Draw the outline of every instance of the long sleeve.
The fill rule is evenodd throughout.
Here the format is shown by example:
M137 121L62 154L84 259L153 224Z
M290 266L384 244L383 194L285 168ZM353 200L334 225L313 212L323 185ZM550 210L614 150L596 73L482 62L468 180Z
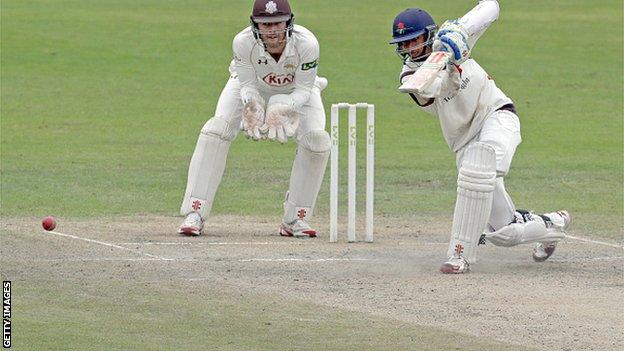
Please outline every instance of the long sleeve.
M250 96L259 95L259 91L257 85L257 78L256 73L251 63L251 51L253 48L249 46L249 41L244 39L244 37L239 34L234 39L232 44L236 71L240 84L240 89L241 99L245 102L249 101Z
M497 0L482 0L472 9L462 17L459 19L459 23L465 28L469 35L468 42L470 48L473 48L476 42L491 24L498 19L500 8Z
M315 37L310 37L301 47L299 52L301 65L300 63L295 74L295 90L290 94L293 101L293 107L297 109L301 108L310 99L311 91L314 85L317 74L317 69L319 57L319 44Z

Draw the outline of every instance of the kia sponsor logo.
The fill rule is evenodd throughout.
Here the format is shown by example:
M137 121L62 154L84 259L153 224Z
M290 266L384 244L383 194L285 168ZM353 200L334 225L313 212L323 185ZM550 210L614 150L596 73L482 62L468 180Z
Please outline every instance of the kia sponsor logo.
M294 74L290 74L277 75L274 73L270 73L263 78L263 81L269 85L274 86L280 86L278 87L284 86L290 84L294 81Z

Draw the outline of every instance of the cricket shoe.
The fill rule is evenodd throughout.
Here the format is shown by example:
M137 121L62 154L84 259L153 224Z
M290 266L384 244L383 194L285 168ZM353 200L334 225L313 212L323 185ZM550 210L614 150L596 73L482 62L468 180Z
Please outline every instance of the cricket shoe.
M203 227L204 221L201 217L198 212L190 212L186 217L181 225L178 230L178 233L181 234L191 236L198 236L202 234Z
M554 252L556 248L557 242L550 242L546 243L536 243L533 249L532 257L535 262L542 262L548 259Z
M312 238L316 237L316 230L310 227L308 223L300 219L298 219L293 222L289 224L283 222L280 226L279 233L282 236L294 237L299 238Z
M571 217L568 211L564 210L560 210L552 213L546 213L541 217L545 218L545 223L548 229L556 231L563 232L568 228L571 222ZM534 262L542 262L548 259L554 252L556 248L557 242L540 242L535 244L532 255Z
M445 274L461 274L469 272L470 270L468 261L462 256L454 255L440 267L440 271Z

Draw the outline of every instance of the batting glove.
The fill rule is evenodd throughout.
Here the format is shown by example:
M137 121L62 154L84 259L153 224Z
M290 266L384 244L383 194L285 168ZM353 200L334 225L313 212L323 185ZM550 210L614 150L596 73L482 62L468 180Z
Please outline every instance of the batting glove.
M452 20L450 21L446 21L440 28L436 35L433 45L433 51L445 51L451 53L451 61L457 65L460 65L468 59L470 55L470 48L467 42L468 38L468 32L459 24L458 20Z

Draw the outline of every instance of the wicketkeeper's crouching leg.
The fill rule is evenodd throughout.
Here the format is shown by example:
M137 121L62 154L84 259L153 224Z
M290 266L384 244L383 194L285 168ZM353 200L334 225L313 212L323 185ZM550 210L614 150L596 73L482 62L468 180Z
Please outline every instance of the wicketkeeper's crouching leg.
M308 222L312 215L318 193L320 189L330 150L330 136L325 130L312 130L298 138L298 145L291 173L289 188L284 203L284 215L280 230L280 235L300 237L316 237L316 230L310 227Z
M215 116L206 122L200 133L189 167L187 185L183 201L179 212L186 217L178 231L180 234L193 235L200 235L203 228L204 220L209 216L215 195L222 178L231 141L236 137L239 127L221 116Z

